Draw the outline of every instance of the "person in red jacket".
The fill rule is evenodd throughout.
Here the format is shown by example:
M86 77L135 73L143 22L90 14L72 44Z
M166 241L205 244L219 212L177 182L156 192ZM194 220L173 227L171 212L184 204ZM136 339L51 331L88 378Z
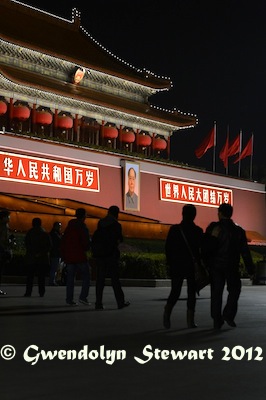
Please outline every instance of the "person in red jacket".
M90 240L89 231L85 223L86 215L86 211L83 207L76 210L76 218L69 221L69 222L62 238L61 247L62 258L66 264L67 271L66 294L66 302L70 305L77 305L77 303L73 301L74 293L74 281L77 271L80 270L82 275L82 285L79 300L81 304L89 305L87 298L89 293L90 279L89 266L87 252L90 247Z

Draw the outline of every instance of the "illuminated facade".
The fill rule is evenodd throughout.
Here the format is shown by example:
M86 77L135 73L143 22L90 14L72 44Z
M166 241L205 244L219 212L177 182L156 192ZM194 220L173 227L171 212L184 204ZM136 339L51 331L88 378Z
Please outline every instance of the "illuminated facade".
M1 36L0 43L1 68L0 73L0 123L2 128L0 156L1 203L14 211L13 220L24 229L29 222L22 224L20 214L24 210L46 215L45 220L50 224L53 218L66 219L72 215L77 202L83 203L91 213L92 222L103 214L111 204L117 204L123 212L121 217L127 234L132 235L149 236L163 237L168 224L180 219L182 204L189 202L198 205L198 223L205 227L210 220L217 218L216 209L223 200L235 204L236 220L247 229L266 235L265 222L265 194L263 185L221 176L163 162L170 156L170 136L181 129L193 128L197 123L196 116L173 110L164 110L151 104L150 99L160 91L169 90L172 84L169 78L160 77L146 70L140 70L120 59L95 41L81 25L79 12L74 8L71 21L54 16L12 0L2 0L0 7ZM125 205L128 190L125 165L129 161L138 172L136 176L138 205L131 209ZM256 204L252 219L245 210ZM160 156L155 161L152 156ZM34 208L37 202L40 209ZM137 225L142 226L135 231Z

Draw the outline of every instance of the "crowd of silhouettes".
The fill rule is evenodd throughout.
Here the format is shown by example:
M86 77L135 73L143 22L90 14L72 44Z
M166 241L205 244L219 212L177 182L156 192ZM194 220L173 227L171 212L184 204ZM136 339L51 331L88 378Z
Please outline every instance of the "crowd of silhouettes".
M96 230L91 237L86 221L87 216L85 208L78 208L75 213L75 217L69 221L64 232L60 221L55 221L49 233L43 228L41 218L32 218L32 226L25 235L26 290L24 296L31 297L34 285L34 277L38 277L38 292L40 297L45 296L46 277L49 276L49 286L66 285L66 304L72 306L80 304L86 306L91 305L88 300L90 285L90 271L89 256L93 257L96 270L96 291L95 310L104 310L103 295L106 277L110 277L115 298L118 309L130 306L130 302L126 301L119 277L119 265L120 253L119 246L123 241L122 225L118 222L120 208L114 205L109 208L105 217L99 220ZM204 233L203 229L194 223L197 213L195 205L189 204L183 206L181 222L172 225L168 232L165 243L165 250L166 260L171 281L171 289L163 313L163 324L166 329L171 328L171 317L172 311L180 296L184 280L187 280L187 328L196 328L195 315L197 291L195 274L197 265L204 264L209 273L211 296L211 315L214 330L220 329L225 322L232 327L236 327L235 319L238 307L238 302L241 291L241 282L239 266L241 255L251 279L255 270L248 244L245 231L232 220L233 208L230 204L224 203L219 206L217 221L211 222ZM9 226L10 212L4 208L0 213L0 285L3 270L12 258L12 252L15 242L15 237L10 232ZM77 303L74 298L75 282L78 271L81 275L82 281ZM223 294L226 283L228 295L223 307ZM0 295L6 295L5 291L0 287Z

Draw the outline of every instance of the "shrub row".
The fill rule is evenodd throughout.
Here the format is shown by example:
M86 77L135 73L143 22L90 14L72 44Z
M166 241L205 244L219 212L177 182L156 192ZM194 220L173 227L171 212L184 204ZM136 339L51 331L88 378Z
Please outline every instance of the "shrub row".
M146 245L145 251L131 252L133 251L125 251L121 252L120 267L120 278L137 279L165 279L169 278L165 256L163 252L163 246L158 246L158 243L154 243L154 247L152 241L150 241L144 244ZM13 257L10 263L6 267L4 273L5 275L18 276L26 275L26 268L24 260L25 249L22 243L18 243L13 253ZM243 261L241 259L240 268L241 278L247 278L248 276ZM252 253L252 257L255 264L262 259L262 255L253 250Z
M132 253L130 254L122 253L120 261L120 278L137 279L164 279L168 278L166 262L164 254L156 254L152 253L136 254Z

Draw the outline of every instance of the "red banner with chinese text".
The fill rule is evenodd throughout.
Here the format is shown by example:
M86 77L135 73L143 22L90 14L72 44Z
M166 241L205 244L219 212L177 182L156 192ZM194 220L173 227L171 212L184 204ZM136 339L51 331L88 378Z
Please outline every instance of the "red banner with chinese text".
M171 180L160 178L160 199L164 201L176 202L190 204L212 207L219 207L220 204L224 203L228 203L233 205L233 195L232 190L228 189L208 186L203 185Z
M39 184L58 187L99 192L100 188L99 181L99 169L95 167L63 162L50 159L40 158L11 153L0 152L0 180L4 180L34 184Z

